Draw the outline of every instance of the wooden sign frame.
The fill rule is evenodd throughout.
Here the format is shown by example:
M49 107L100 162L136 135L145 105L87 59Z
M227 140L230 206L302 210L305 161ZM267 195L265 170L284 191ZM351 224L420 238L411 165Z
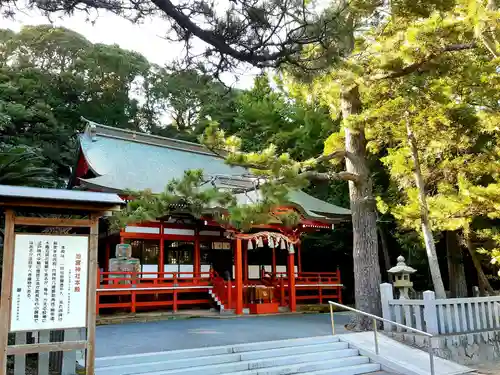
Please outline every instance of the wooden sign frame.
M90 197L92 193L89 193L89 202L61 202L56 199L48 201L43 200L20 198L9 199L0 203L5 209L5 224L2 279L0 303L0 350L0 375L6 375L7 369L7 355L24 355L34 353L64 352L80 350L86 350L86 374L91 375L95 374L95 346L96 324L96 291L99 224L99 219L105 212L118 210L121 204L117 202L93 202ZM20 225L29 226L89 228L89 236L87 280L87 301L86 322L87 336L86 340L63 342L28 344L8 345L8 338L11 321L12 287L14 267L15 245L15 228ZM42 209L47 211L60 209L87 212L89 219L52 218L16 216L14 209L28 210L31 208ZM116 200L121 200L116 196Z

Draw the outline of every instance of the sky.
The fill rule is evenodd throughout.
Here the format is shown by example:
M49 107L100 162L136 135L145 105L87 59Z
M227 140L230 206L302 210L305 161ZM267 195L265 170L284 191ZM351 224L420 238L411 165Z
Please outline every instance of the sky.
M183 44L167 41L161 36L166 34L167 26L160 18L150 20L146 23L140 24L134 24L122 18L110 13L102 13L92 22L88 22L84 13L78 13L70 17L54 17L50 19L34 12L16 13L16 19L14 20L0 18L0 27L19 31L23 26L45 24L51 23L56 26L62 26L75 31L83 35L89 40L94 43L117 44L122 48L138 52L145 56L150 62L162 65L172 61L176 58L182 56ZM256 71L249 72L247 68L245 72L239 73L237 77L227 74L222 78L226 84L241 88L251 88ZM198 47L202 46L201 41Z

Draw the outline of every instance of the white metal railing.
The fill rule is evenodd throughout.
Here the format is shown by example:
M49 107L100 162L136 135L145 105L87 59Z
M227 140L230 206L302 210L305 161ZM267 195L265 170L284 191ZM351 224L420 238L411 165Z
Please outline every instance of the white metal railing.
M339 307L346 310L365 316L373 320L374 340L375 347L375 351L376 355L379 355L378 335L377 321L394 325L400 328L405 329L409 331L413 334L428 337L429 354L430 368L430 374L435 375L434 362L434 356L432 344L432 340L434 335L427 332L422 331L403 324L386 319L382 318L378 316L355 309L335 302L329 301L332 332L333 336L335 334L334 315L333 310L333 306Z

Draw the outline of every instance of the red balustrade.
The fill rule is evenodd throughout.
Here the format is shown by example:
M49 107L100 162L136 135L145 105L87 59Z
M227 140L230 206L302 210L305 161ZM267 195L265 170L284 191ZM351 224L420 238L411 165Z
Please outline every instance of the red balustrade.
M202 305L211 303L210 298L194 298L186 299L178 297L182 295L207 292L211 287L212 272L206 272L195 273L191 272L102 272L98 269L97 282L97 295L96 308L97 314L103 309L108 308L113 309L124 308L135 314L138 309L148 309L171 306L175 313L180 305ZM106 297L109 301L103 301L101 297Z
M341 282L341 278L340 269L335 272L296 272L295 282L296 298L297 301L317 301L321 304L326 301L331 300L342 303L342 290L343 286ZM283 307L288 299L288 272L268 272L262 271L262 282L266 285L273 285L280 295L280 303Z
M123 308L135 313L139 308L144 310L171 306L174 312L181 306L209 305L212 301L208 297L208 292L210 288L227 310L235 308L236 296L236 289L231 280L225 280L212 270L207 272L102 272L98 269L97 288L97 314L102 309L108 308L112 309ZM317 301L321 303L331 300L342 302L342 287L340 275L340 271L327 273L305 272L296 273L296 301ZM285 307L288 303L288 274L284 272L263 272L260 280L249 280L244 283L244 290L253 287L273 287L273 302ZM182 298L199 292L207 294L207 298ZM249 301L249 293L243 292L244 306L248 306L253 301Z

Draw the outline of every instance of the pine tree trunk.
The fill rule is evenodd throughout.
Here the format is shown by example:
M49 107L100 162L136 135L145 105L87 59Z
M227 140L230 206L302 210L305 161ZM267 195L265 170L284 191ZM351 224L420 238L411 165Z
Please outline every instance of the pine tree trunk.
M459 243L458 234L456 231L446 231L446 242L447 256L449 275L449 286L451 297L457 298L468 297L467 287L462 249Z
M364 129L352 129L345 126L345 140L346 150L356 156L356 163L348 159L346 161L346 170L361 177L358 183L349 182L350 205L352 213L353 237L353 251L356 309L380 316L381 311L380 290L381 277L378 253L377 227L375 206L372 194L372 184L366 158L366 142ZM354 86L343 90L341 98L342 108L342 114L344 121L351 115L360 113L362 109L358 87ZM370 329L372 324L370 320L357 315L353 323L357 329Z
M482 295L488 294L489 295L495 295L495 292L491 286L482 268L480 260L477 256L476 251L471 238L470 232L468 228L464 228L464 237L466 245L472 260L477 273L479 286Z
M412 131L408 118L406 120L408 141L411 151L412 158L414 165L414 172L415 180L419 195L421 224L431 275L433 281L434 289L437 298L446 298L446 294L439 266L435 244L432 232L430 228L429 215L426 197L425 186L423 179L420 165L416 140Z

